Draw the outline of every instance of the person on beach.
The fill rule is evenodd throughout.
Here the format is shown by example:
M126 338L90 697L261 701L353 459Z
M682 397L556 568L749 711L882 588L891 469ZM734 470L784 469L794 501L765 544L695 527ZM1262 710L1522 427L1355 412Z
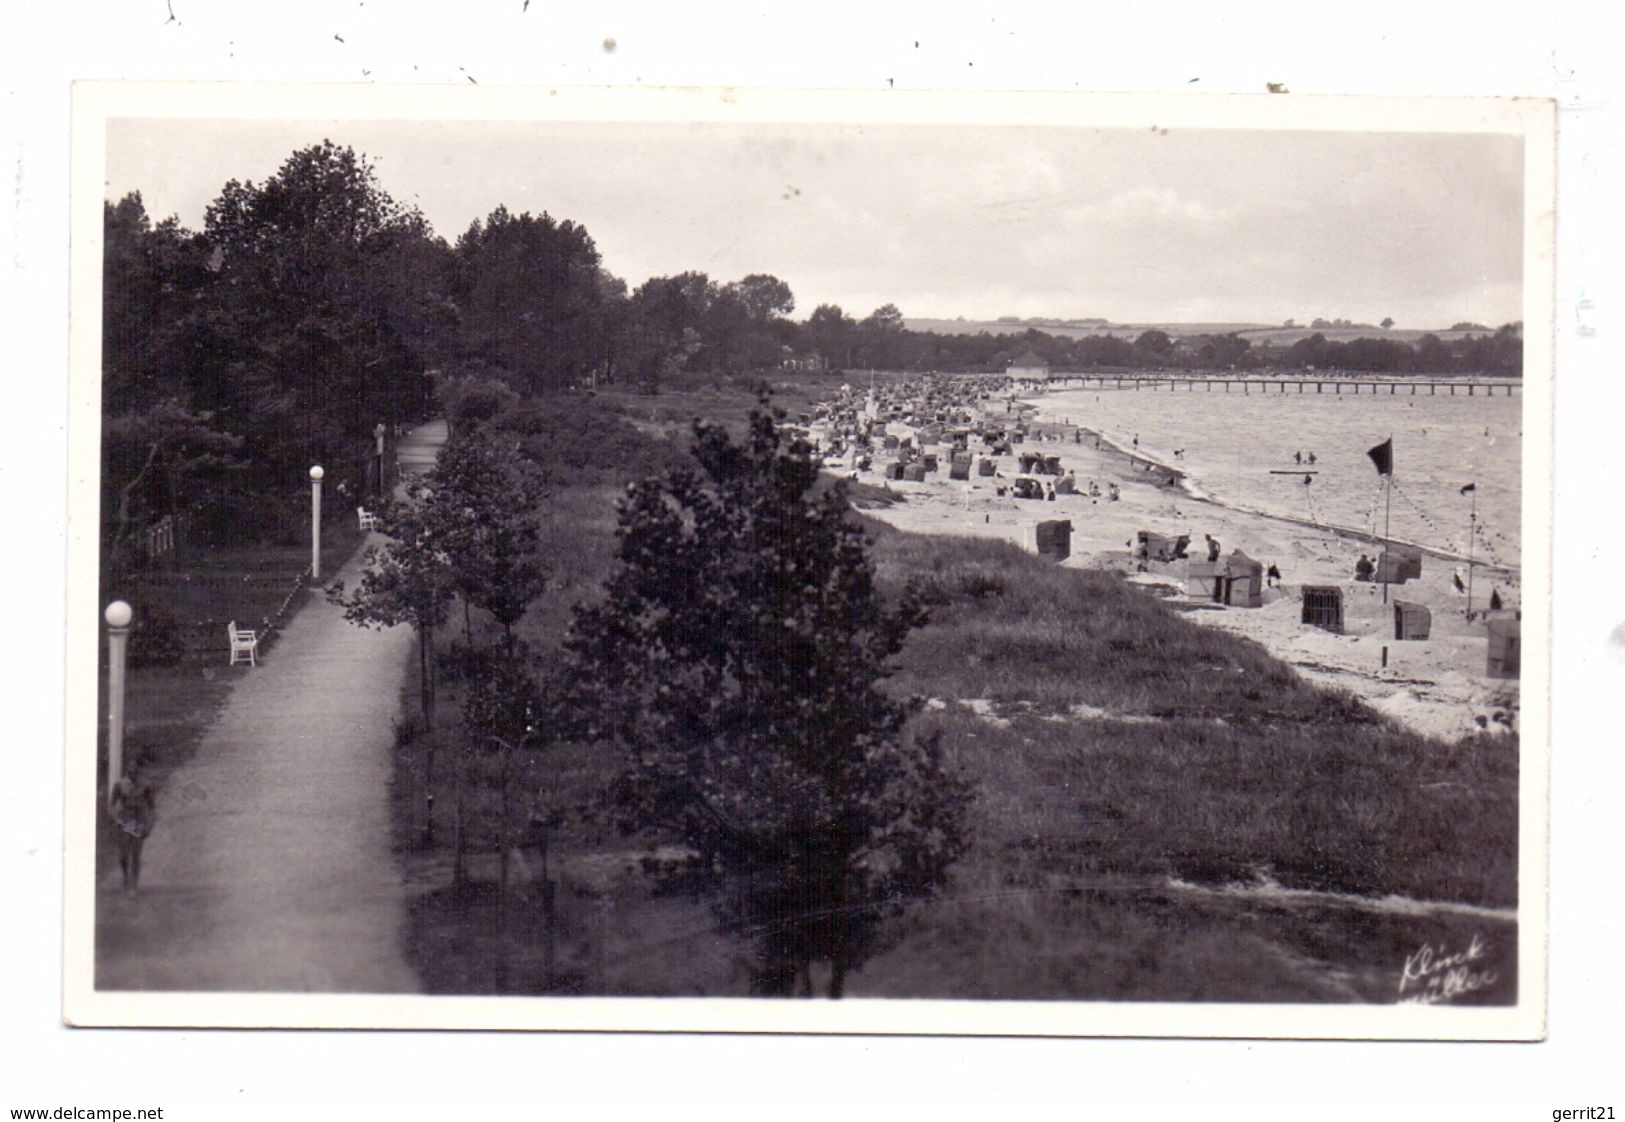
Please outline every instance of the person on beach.
M1271 563L1268 567L1266 574L1267 578L1267 587L1276 587L1282 577L1276 563Z
M1211 535L1204 535L1208 551L1208 559L1209 563L1213 563L1217 561L1221 550L1221 546L1219 541Z
M1307 463L1313 466L1316 462L1316 455L1311 451L1307 456Z
M1503 609L1503 602L1498 590L1492 587L1490 602L1490 610L1495 611L1499 611Z
M1355 581L1369 582L1374 572L1374 566L1368 555L1362 554L1355 567Z
M1120 491L1117 483L1110 483L1108 496L1110 502L1117 502L1120 498ZM1093 492L1098 496L1098 489Z
M1139 445L1139 437L1137 433L1133 436L1132 445L1136 450Z
M118 851L123 887L126 893L136 893L139 881L142 848L155 823L155 790L151 783L142 781L136 776L125 775L115 784L110 799L108 812L113 824Z
M1303 456L1301 450L1295 452L1294 457L1295 463L1300 466L1303 464Z

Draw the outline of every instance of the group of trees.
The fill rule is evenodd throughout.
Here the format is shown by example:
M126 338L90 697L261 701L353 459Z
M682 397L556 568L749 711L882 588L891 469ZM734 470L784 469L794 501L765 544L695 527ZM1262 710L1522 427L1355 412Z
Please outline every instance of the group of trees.
M351 149L325 142L296 152L264 183L229 181L207 209L202 231L186 230L173 217L154 224L137 192L105 205L103 376L105 541L124 543L132 528L167 515L187 516L191 532L206 539L295 526L299 487L310 464L326 464L332 481L362 488L372 431L428 414L435 376L485 375L531 396L599 380L623 381L651 390L679 371L775 368L794 341L793 296L785 283L762 273L724 284L697 273L651 279L633 292L603 267L591 235L576 223L497 208L449 245L434 234L420 212L393 199L379 184L371 165Z
M461 675L474 682L474 703L463 706L475 753L496 748L524 757L518 769L503 761L502 805L511 803L513 786L532 766L546 742L535 734L542 729L540 699L504 670L525 657L515 629L529 608L546 590L550 573L544 559L541 522L547 483L534 464L519 453L517 443L476 428L447 444L429 475L408 483L404 499L384 498L376 511L386 542L367 550L362 578L353 590L335 582L327 593L358 626L411 626L418 638L421 710L425 729L434 728L438 667L436 636L456 604L461 606L464 640L451 656ZM468 753L460 753L455 762L457 828L455 870L459 881L466 876L467 837L464 794L468 771ZM481 645L471 618L477 609L501 632L499 644ZM427 781L432 785L434 760L430 752ZM500 836L508 842L511 830L506 825Z
M466 879L469 831L481 791L497 796L482 825L501 856L500 899L506 900L510 852L541 823L544 948L553 946L553 891L547 864L546 831L567 809L539 805L550 748L566 740L596 743L617 753L611 801L627 830L687 844L694 856L685 872L710 888L722 928L755 945L753 988L763 994L811 993L814 963L827 965L829 996L841 996L850 972L874 949L881 920L905 901L934 890L962 850L967 788L944 764L937 740L908 730L915 705L884 690L890 661L925 615L915 596L888 606L876 589L867 543L841 488L822 489L811 446L787 440L774 413L758 409L742 442L719 426L696 424L691 462L633 485L619 506L617 560L600 596L578 606L562 650L531 649L515 629L549 582L539 517L544 481L513 436L507 412L524 412L516 399L479 420L466 415L434 470L378 512L387 540L371 551L359 586L328 593L361 626L412 626L419 638L423 727L430 731L429 780L432 786L437 666L447 668L461 685L461 733L451 744L456 816L454 879ZM456 629L460 605L463 641L436 653L436 632Z
M1320 332L1299 340L1286 349L1285 360L1290 366L1391 373L1478 373L1516 377L1522 370L1522 335L1517 325L1507 324L1493 332L1466 335L1449 342L1432 333L1422 335L1413 343L1381 338L1358 338L1344 342L1327 340Z
M120 541L120 527L170 515L188 517L191 531L205 538L296 532L301 485L310 464L327 464L335 483L359 491L374 425L393 425L423 411L424 373L437 362L449 310L439 298L445 271L421 215L397 204L377 186L372 169L351 151L326 143L294 153L264 185L230 181L206 211L204 231L186 231L172 218L153 224L137 193L104 208L103 484L108 543Z
M435 376L485 375L529 396L605 381L651 392L684 375L773 369L793 360L836 368L999 371L1023 351L1035 350L1059 370L1170 365L1251 368L1291 365L1437 373L1450 371L1517 372L1522 342L1514 326L1446 343L1431 335L1411 344L1380 338L1337 343L1317 335L1288 347L1255 344L1235 334L1171 337L1161 330L1073 337L1039 331L945 335L909 330L898 308L888 303L858 320L834 304L821 304L799 323L790 286L766 273L722 283L696 271L648 279L633 290L605 269L591 235L577 223L496 208L449 244L434 234L420 212L393 199L354 150L325 142L295 152L263 183L229 181L206 211L203 231L188 231L172 218L154 224L137 193L105 205L104 380L104 540L126 544L132 528L165 515L190 515L193 534L292 533L304 469L321 461L336 482L363 478L370 431L427 413Z
M1322 369L1406 373L1476 373L1513 376L1521 371L1522 339L1517 324L1445 341L1432 333L1410 343L1386 337L1374 327L1373 335L1344 342L1328 340L1319 331L1290 345L1250 339L1239 333L1192 333L1177 337L1157 328L1121 335L1109 333L1073 337L1032 328L1014 333L941 334L908 329L892 305L858 323L834 305L819 305L791 343L796 351L815 354L828 366L999 373L1024 352L1033 351L1059 371L1085 371L1102 368L1151 369L1267 370L1315 366Z

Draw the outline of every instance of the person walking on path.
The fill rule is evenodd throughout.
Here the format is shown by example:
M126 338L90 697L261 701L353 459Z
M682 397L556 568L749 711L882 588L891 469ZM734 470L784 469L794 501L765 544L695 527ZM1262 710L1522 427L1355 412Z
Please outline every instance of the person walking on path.
M120 778L114 786L109 800L109 815L115 830L123 889L132 894L137 891L140 876L142 848L156 821L155 804L155 790L152 784L141 780L138 773Z

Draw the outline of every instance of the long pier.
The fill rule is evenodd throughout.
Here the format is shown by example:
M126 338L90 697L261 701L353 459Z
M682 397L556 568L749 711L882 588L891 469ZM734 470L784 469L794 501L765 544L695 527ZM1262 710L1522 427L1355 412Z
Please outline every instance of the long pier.
M1124 374L1074 374L1052 375L1048 381L1034 384L1051 388L1074 388L1161 389L1212 392L1273 393L1286 394L1291 386L1297 393L1395 395L1403 387L1409 396L1416 396L1425 390L1427 396L1450 395L1518 396L1522 387L1522 379L1434 379L1296 375L1283 377L1238 377L1208 374Z

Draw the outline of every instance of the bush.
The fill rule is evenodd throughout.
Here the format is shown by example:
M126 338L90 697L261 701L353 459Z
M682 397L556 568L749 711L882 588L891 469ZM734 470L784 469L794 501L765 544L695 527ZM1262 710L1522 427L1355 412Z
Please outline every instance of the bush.
M136 667L173 665L181 660L185 652L185 642L181 626L172 613L158 603L138 601L132 605L134 616L130 632L127 654L129 665Z
M661 474L682 461L681 451L665 438L642 431L612 408L586 397L558 397L545 399L531 399L515 404L493 422L496 428L521 436L525 454L554 478L568 478L577 483L594 481L622 483Z

